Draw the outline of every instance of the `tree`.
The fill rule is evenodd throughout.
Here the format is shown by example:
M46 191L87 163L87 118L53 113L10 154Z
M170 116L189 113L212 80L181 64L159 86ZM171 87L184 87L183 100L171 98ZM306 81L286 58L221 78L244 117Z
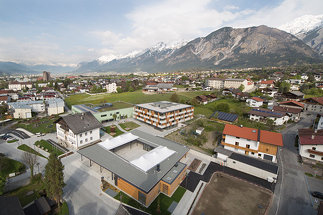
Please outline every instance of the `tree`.
M49 157L48 162L45 168L45 172L44 183L47 196L54 200L58 204L59 209L60 207L60 202L62 198L63 192L63 187L65 186L64 181L64 172L63 174L64 167L62 163L55 153L51 153Z
M123 91L124 90L120 87L117 87L117 91L118 93L122 93Z
M242 93L243 91L245 88L245 87L242 83L238 89L241 90Z
M192 104L190 105L196 106L200 103L198 101L195 97L193 98L192 98L190 102Z
M174 102L179 102L179 98L177 94L176 93L172 94L172 96L170 98L171 101Z
M113 116L115 122L117 118L117 114L114 113Z
M6 178L2 176L0 176L0 195L2 195L4 191L4 189L6 182Z
M25 151L22 156L22 160L28 165L31 171L31 178L35 177L34 176L34 168L38 161L38 156L36 154L30 153Z
M290 84L284 81L285 82L281 82L279 86L279 92L284 93L285 93L289 92L290 88Z
M226 103L219 103L221 104L217 104L215 107L216 112L217 111L226 112L230 112L230 106Z

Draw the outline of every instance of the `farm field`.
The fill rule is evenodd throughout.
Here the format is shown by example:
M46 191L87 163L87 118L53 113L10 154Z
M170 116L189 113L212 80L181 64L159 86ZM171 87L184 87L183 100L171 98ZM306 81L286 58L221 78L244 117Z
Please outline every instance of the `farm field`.
M171 96L174 93L156 94L145 94L140 91L133 92L128 92L112 94L100 94L96 95L80 94L72 95L66 98L65 101L70 108L72 105L89 103L94 104L99 104L104 103L121 101L128 102L134 104L145 103L164 100L169 101ZM180 102L187 101L199 95L205 94L209 94L209 92L201 91L195 91L193 92L177 92Z

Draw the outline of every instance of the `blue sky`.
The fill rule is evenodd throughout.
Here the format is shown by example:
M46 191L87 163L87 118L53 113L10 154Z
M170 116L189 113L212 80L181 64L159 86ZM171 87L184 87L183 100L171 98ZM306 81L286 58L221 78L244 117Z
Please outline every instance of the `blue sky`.
M75 65L82 61L90 61L103 56L110 58L123 56L133 52L137 52L161 42L169 44L181 41L187 41L200 36L204 36L223 26L244 27L263 24L273 27L277 27L305 14L316 15L322 13L323 3L317 0L275 0L269 1L221 0L125 0L121 1L99 0L0 0L0 61L11 61L32 64L48 64Z

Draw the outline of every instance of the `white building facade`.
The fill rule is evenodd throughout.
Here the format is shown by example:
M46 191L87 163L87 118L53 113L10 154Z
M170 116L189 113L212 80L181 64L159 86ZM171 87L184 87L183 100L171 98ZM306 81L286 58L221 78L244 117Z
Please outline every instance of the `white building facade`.
M117 91L117 87L116 83L111 83L106 85L107 93L116 93Z

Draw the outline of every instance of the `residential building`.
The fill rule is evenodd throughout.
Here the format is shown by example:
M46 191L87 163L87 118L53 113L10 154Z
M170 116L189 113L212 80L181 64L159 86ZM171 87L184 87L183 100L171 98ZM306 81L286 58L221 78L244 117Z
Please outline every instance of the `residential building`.
M275 97L275 96L278 92L278 90L274 88L264 88L260 90L262 91L261 92L265 95L269 96L270 97Z
M134 118L138 120L142 121L157 128L162 129L177 126L180 122L184 122L193 119L194 115L194 107L190 105L176 103L172 102L164 101L155 102L142 104L137 104L134 109Z
M305 110L308 111L312 112L319 113L323 114L323 97L310 97L312 98L308 98L302 101L305 103Z
M216 100L217 99L216 95L212 94L208 95L204 95L196 96L196 98L200 104L205 104L203 105L210 103L208 102L212 102Z
M110 83L106 85L107 94L108 93L117 93L117 87L116 83Z
M247 155L253 157L268 160L273 162L277 162L276 156L277 154L278 148L283 146L282 134L258 129L239 126L228 124L226 124L223 133L222 144L224 148L238 153Z
M50 72L43 71L43 81L49 81L51 79L50 76Z
M317 161L323 162L323 130L305 129L299 129L298 132L299 155L304 159L302 160Z
M259 97L253 97L251 98L246 100L247 105L250 107L261 107L263 105L264 99L263 99Z
M321 130L322 129L323 131L323 114L318 114L316 119L314 123L315 123L314 128L317 130Z
M244 86L244 90L242 91L246 91L252 89L254 86L253 82L245 79L225 79L211 78L206 81L206 86L213 87L211 88L218 89L229 88L233 88L237 89L238 88L242 85Z
M304 97L304 93L303 93L299 91L289 91L291 92L284 93L283 96L286 100L292 100L299 101L303 99Z
M301 109L293 108L289 108L281 106L274 106L273 109L273 111L278 112L285 113L289 116L289 120L291 120L295 122L299 121L301 117L302 110Z
M91 112L98 121L102 123L121 119L129 118L133 117L133 105L128 103L122 102L116 102L112 103L108 103L96 105L80 104L82 105L72 105L71 109L73 113L78 113Z
M175 88L173 87L173 83L160 83L154 82L150 82L143 88L143 92L146 93L160 93L176 91L177 88Z
M5 96L7 95L3 96L0 96L0 103L3 103L8 104L6 103L10 102L10 96Z
M250 97L249 93L243 92L239 89L230 88L226 88L222 90L222 95L228 96L230 95L237 99L239 99L241 101L245 101Z
M289 116L285 113L287 112L276 112L278 111L262 108L255 108L257 109L252 109L252 110L248 112L250 120L262 122L266 124L268 119L273 121L274 125L281 125L285 124L289 120Z
M59 98L54 98L56 99L51 99L47 101L46 102L47 113L49 116L64 113L64 109L65 105L64 100L63 100Z
M32 88L32 83L26 82L12 82L8 84L8 85L9 90L19 91L27 88L30 89Z
M171 197L186 175L187 165L182 162L190 148L163 138L154 136L138 130L134 130L130 132L111 139L83 148L78 151L84 164L89 166L97 171L103 179L124 192L147 208L161 193Z
M69 115L61 117L56 121L55 120L57 133L58 143L64 146L69 148L78 149L87 145L95 143L100 141L100 129L102 125L93 115L92 113L88 112L83 112L85 113L80 113L72 115Z
M262 89L267 88L273 88L275 83L275 81L273 80L263 80L259 82L258 87L258 88Z

